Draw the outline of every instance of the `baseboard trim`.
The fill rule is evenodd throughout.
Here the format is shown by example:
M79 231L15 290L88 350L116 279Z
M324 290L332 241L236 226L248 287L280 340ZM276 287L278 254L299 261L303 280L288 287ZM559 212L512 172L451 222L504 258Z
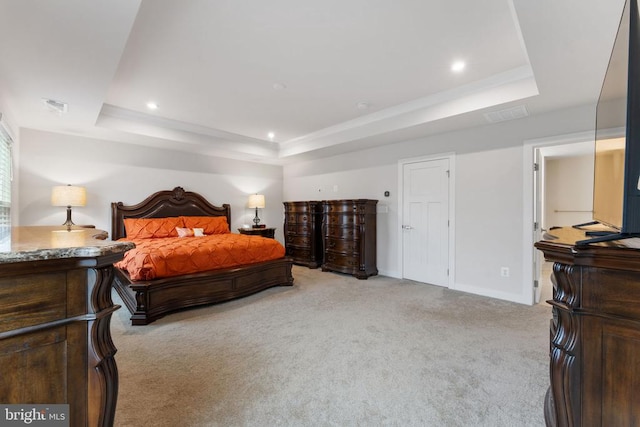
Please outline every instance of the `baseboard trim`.
M383 276L400 279L401 277L398 271L390 271L378 269L378 274Z
M525 296L521 294L516 294L493 290L465 284L456 283L453 289L459 291L481 296L513 302L525 305L531 305L531 296Z

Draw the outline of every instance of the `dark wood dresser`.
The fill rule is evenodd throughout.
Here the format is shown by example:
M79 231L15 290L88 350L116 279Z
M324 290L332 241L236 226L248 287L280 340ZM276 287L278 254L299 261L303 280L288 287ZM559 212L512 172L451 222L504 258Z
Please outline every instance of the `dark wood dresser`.
M322 265L323 259L322 232L322 217L323 213L322 202L316 201L294 201L290 202L284 202L285 217L284 222L284 232L286 255L292 257L294 264L304 265L310 268L317 268Z
M553 273L554 291L551 303L553 316L550 327L550 387L545 400L545 419L548 426L640 426L640 248L640 239L622 240L618 242L578 245L574 242L587 238L583 232L569 227L549 231L542 241L535 244L548 261L554 262Z
M16 227L12 230L11 247L0 250L0 390L0 402L7 404L69 404L69 426L112 426L118 393L118 375L114 356L116 352L110 333L111 314L120 307L113 305L111 297L112 263L121 260L125 251L134 247L132 243L121 243L104 240L104 231L87 228L66 229L59 227Z
M324 262L322 266L322 271L334 271L353 275L359 279L366 279L370 276L378 274L376 263L376 212L377 200L359 199L351 199L349 200L335 200L323 201L323 216Z

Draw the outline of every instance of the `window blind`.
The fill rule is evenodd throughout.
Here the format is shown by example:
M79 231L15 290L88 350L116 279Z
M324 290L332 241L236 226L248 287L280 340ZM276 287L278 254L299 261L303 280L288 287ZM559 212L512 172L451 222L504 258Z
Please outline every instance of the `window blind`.
M12 139L0 123L0 244L6 244L10 240L11 228L11 193L12 171Z

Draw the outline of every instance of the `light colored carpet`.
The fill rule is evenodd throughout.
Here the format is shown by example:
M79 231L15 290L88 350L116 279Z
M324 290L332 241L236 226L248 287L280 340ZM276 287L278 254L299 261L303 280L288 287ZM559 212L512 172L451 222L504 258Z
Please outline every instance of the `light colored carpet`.
M295 286L275 288L235 301L169 315L147 326L130 326L128 311L123 307L112 318L112 331L120 377L120 383L115 426L532 426L543 426L543 399L548 383L548 351L550 308L546 303L531 307L457 292L434 286L378 276L363 281L347 276L294 266ZM114 302L122 304L114 291Z

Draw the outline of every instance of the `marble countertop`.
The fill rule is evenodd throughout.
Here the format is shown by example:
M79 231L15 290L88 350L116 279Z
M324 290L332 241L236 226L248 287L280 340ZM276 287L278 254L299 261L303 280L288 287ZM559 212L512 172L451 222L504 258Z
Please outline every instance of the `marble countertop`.
M130 242L121 242L106 240L106 232L94 228L76 227L69 228L61 226L24 226L20 227L11 227L10 238L8 231L5 238L0 238L0 263L10 263L54 259L102 256L126 252L136 246Z

